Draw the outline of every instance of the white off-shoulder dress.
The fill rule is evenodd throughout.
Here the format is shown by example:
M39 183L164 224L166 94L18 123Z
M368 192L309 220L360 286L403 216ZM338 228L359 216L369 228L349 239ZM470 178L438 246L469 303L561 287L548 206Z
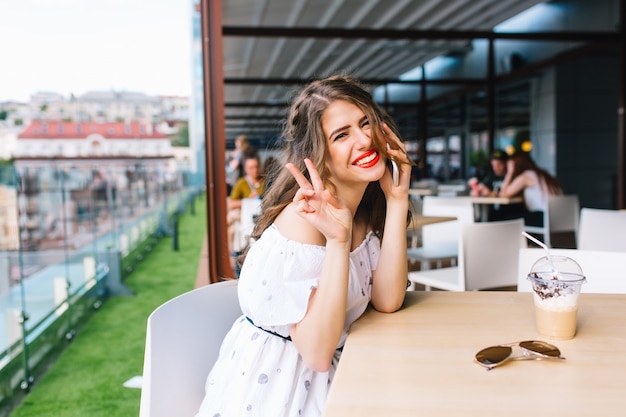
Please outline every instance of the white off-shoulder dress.
M321 415L341 351L337 350L330 370L326 372L315 372L307 368L293 343L288 338L290 325L299 322L305 314L311 290L317 287L326 251L325 247L295 242L284 237L273 224L262 235L249 251L241 271L238 289L243 316L236 320L223 342L218 359L206 381L206 395L196 417L316 417ZM380 252L380 241L371 231L365 239L350 255L350 272L347 309L343 334L337 348L343 347L350 326L366 309L371 297L372 273L376 268Z

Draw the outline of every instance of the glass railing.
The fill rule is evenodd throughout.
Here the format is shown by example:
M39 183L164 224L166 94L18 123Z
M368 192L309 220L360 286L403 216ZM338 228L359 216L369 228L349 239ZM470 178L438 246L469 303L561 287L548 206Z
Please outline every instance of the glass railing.
M200 187L191 187L185 184L181 173L165 173L154 167L133 164L129 166L102 166L76 167L51 165L15 170L11 167L0 167L0 193L0 327L0 410L9 402L17 390L28 390L35 376L39 374L109 296L129 292L124 285L124 280L150 251L163 235L176 233L175 218L193 203L201 191Z

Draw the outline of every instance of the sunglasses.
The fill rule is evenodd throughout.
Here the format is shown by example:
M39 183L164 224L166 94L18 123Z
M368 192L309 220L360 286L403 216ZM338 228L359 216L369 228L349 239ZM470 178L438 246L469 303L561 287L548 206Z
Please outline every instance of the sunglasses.
M553 359L566 359L560 355L562 354L556 346L542 341L531 340L514 343L488 347L479 351L475 356L476 362L480 365L485 367L489 370L510 360L530 360Z

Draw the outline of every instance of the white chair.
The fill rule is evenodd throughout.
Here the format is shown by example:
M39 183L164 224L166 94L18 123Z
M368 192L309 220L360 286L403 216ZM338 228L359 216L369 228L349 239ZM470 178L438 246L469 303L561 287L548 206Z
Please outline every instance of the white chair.
M577 195L548 195L547 207L543 214L543 226L525 226L524 230L529 233L541 234L543 237L543 242L549 247L551 247L551 233L566 232L573 232L575 241L577 241L577 234L579 226L579 214L580 210L579 199Z
M603 209L581 208L580 223L578 237L578 248L583 250L612 251L626 252L626 211L622 210L611 210Z
M580 265L587 280L580 290L584 293L626 293L626 252L593 251L577 249L551 249L549 254L569 257L573 259ZM528 292L532 290L531 285L527 278L528 273L536 260L547 255L543 248L524 248L519 251L518 291Z
M520 248L525 247L526 243L522 233L524 225L522 218L516 220L461 224L461 237L459 245L459 261L457 266L421 271L415 271L409 272L409 279L412 283L425 285L427 291L432 287L450 291L458 291L479 290L512 286L517 285L518 255Z
M156 309L148 318L140 408L140 417L194 416L198 410L204 395L204 387L207 376L217 357L223 338L238 317L242 315L237 296L237 280L231 280L207 285L183 294L168 301Z
M261 199L257 198L245 198L241 200L241 207L239 211L240 217L231 225L232 241L230 250L233 252L239 252L246 247L249 237L253 230L254 226L254 219L260 212Z
M474 222L474 208L470 197L451 197L425 196L422 205L422 214L425 216L433 216L456 217L457 220L423 226L421 231L422 237L422 246L409 248L407 251L407 256L409 261L431 262L435 262L449 259L454 259L458 257L458 247L461 224Z

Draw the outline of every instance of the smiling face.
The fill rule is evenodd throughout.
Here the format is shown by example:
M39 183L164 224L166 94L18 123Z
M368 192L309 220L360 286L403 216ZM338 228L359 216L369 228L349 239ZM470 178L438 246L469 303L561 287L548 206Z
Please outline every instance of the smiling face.
M324 134L327 141L328 157L326 165L335 185L361 183L365 185L370 182L379 180L384 173L385 168L384 159L376 150L371 139L372 129L366 116L360 108L349 102L341 100L336 100L327 107L321 119Z

